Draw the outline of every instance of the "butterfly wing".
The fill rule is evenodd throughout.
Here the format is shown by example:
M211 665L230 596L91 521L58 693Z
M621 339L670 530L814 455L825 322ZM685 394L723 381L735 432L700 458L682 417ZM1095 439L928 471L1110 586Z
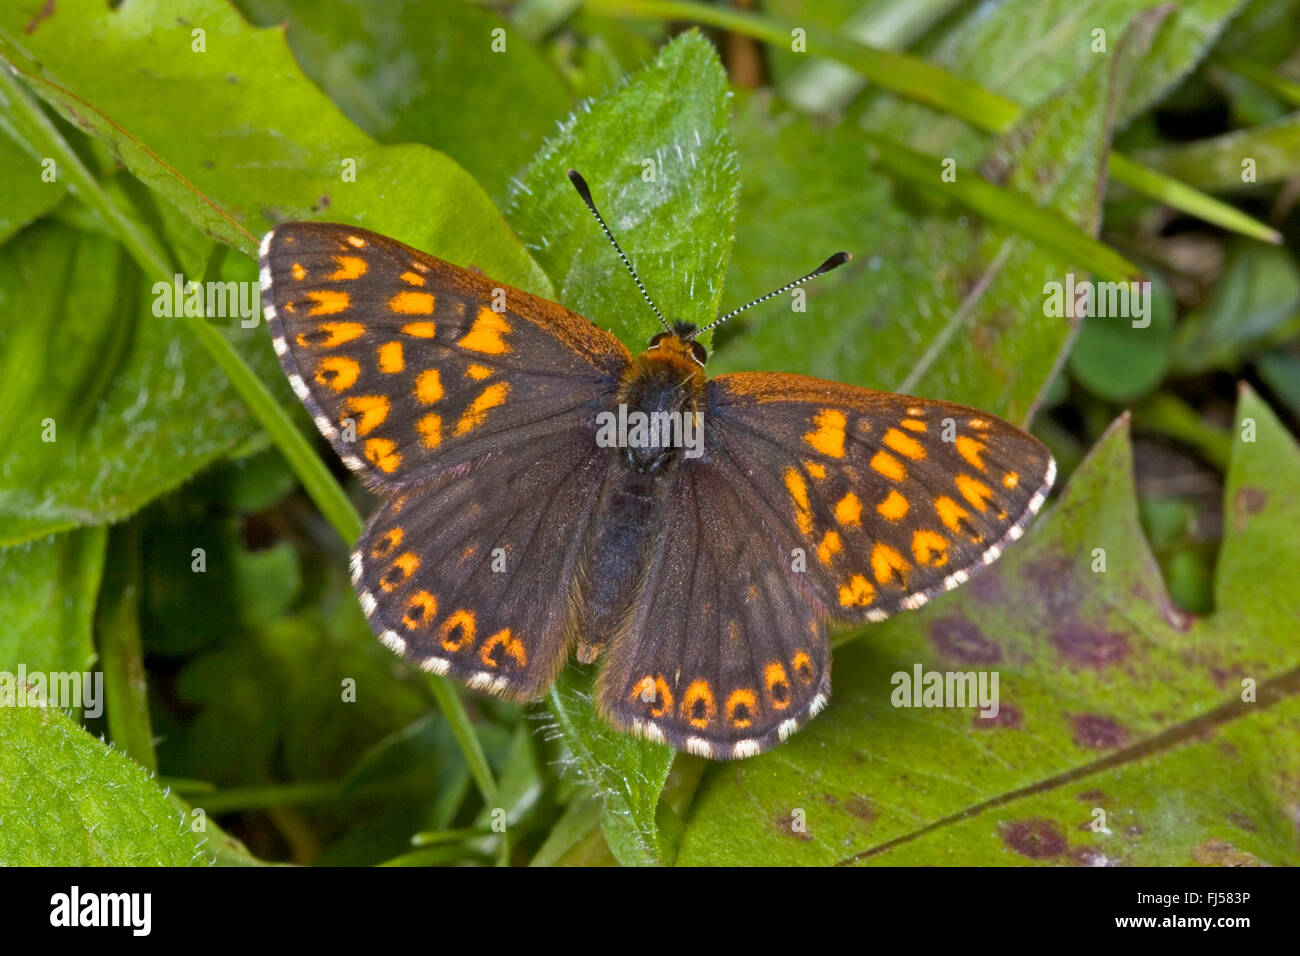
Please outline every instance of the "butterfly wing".
M959 405L880 392L796 375L740 373L719 376L709 383L706 447L745 477L751 503L785 547L801 549L806 558L806 582L836 618L879 621L900 610L918 607L992 563L1023 531L1044 500L1055 479L1055 463L1046 448L1032 436L984 412Z
M630 356L618 339L560 306L447 263L384 236L354 227L327 223L293 222L278 226L263 239L260 256L262 299L276 351L294 390L343 461L376 490L391 490L438 476L496 450L568 426L569 413L580 407L595 408L610 394Z
M537 435L501 448L458 479L413 486L394 495L370 518L351 558L353 581L370 625L389 648L430 672L447 675L478 689L521 701L545 691L568 658L572 630L570 593L584 538L610 458L594 445L590 431L575 427L561 434Z
M995 417L961 406L883 393L798 376L757 374L722 375L708 384L704 458L682 464L680 485L625 633L610 645L599 679L598 703L615 726L712 758L739 758L762 752L795 731L826 704L831 686L827 619L878 620L955 587L995 559L1023 530L1053 484L1055 465L1045 448L1030 436Z
M767 749L797 730L826 704L830 688L829 651L825 628L826 609L797 574L792 574L782 540L752 507L745 479L726 459L684 463L652 553L623 632L604 652L595 698L604 717L615 726L696 754L714 758L746 757Z

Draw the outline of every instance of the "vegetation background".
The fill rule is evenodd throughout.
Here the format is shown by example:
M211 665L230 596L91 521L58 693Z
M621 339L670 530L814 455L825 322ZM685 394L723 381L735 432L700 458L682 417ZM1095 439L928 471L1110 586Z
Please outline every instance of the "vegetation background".
M1293 433L1300 418L1300 5L1292 0L1062 0L697 3L529 0L517 5L349 0L2 0L0 177L0 671L103 671L106 713L0 707L0 863L197 863L1189 864L1300 861L1300 460ZM544 704L524 709L465 693L403 664L371 638L346 579L346 548L373 502L343 471L288 390L263 331L230 318L153 315L154 283L186 278L256 281L256 237L279 220L314 218L356 223L567 304L640 347L655 327L562 173L580 168L666 313L703 321L847 248L856 260L809 288L806 314L775 303L723 328L710 369L775 369L974 404L1034 429L1063 465L1056 496L1027 536L982 578L921 610L838 638L831 708L773 753L714 765L608 731L591 714L588 673L573 667ZM889 675L918 663L933 669L992 667L1001 673L1001 717L981 722L968 711L893 709ZM1152 323L1044 317L1043 286L1066 275L1152 280Z

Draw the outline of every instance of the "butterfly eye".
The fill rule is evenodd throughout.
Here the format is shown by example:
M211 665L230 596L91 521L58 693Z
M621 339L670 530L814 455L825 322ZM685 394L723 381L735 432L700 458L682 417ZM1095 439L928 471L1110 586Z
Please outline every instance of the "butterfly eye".
M704 346L698 342L692 341L691 344L692 354L695 360L702 366L706 364L707 358L707 352Z
M654 348L670 333L664 332L660 332L653 336L649 343L648 348Z

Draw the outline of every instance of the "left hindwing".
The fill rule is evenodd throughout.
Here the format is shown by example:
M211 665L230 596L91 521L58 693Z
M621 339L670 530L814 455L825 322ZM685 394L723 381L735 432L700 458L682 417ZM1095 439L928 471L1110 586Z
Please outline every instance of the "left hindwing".
M263 303L276 351L294 390L343 460L375 490L391 490L430 479L504 448L569 426L573 411L601 406L613 392L629 355L618 339L564 308L363 229L329 223L291 222L277 227L263 239L260 261Z
M519 700L535 697L549 686L569 655L572 626L571 594L585 534L611 459L591 439L591 432L575 422L566 433L534 437L489 456L456 479L417 486L398 492L371 516L351 558L352 578L367 620L383 643L421 668L452 677L477 689Z
M747 496L793 564L807 568L802 576L835 618L881 620L899 610L918 607L994 561L1019 536L1042 503L1055 478L1055 463L1045 447L1030 435L991 415L963 406L864 389L796 375L741 373L718 376L709 382L705 429L707 458L723 458L745 477Z

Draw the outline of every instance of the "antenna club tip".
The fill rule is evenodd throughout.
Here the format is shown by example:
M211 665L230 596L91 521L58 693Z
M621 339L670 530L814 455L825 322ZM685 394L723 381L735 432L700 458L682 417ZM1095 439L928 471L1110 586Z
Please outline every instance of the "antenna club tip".
M834 254L828 258L826 265L831 268L837 267L852 260L852 255L846 251L841 251Z
M568 177L575 188L583 198L589 202L591 201L591 195L590 190L586 181L576 169L570 168L567 172Z

